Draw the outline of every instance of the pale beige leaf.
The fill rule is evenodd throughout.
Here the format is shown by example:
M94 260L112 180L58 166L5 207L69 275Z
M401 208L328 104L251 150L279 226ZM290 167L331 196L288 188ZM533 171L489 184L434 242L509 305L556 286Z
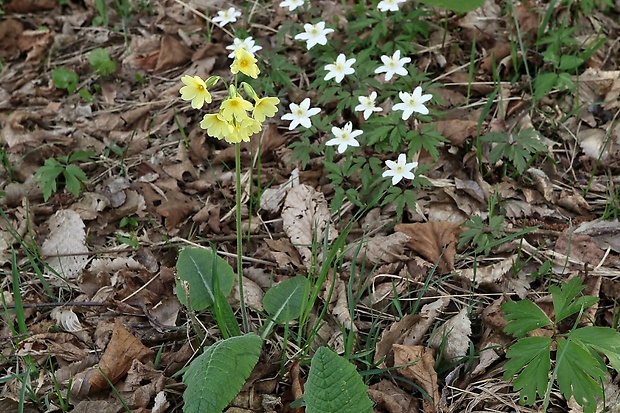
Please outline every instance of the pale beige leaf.
M470 320L467 312L467 308L463 308L458 314L451 318L436 330L429 344L434 348L438 348L444 344L444 357L449 360L465 356L468 352L470 344L470 337L472 333Z
M41 255L46 256L46 261L53 270L60 275L69 279L75 279L86 266L88 259L88 249L85 242L85 226L79 214L72 210L61 210L56 212L48 221L48 225L50 232L47 238L40 249ZM51 276L52 272L46 268L46 274Z
M260 205L261 209L274 213L278 211L283 200L289 190L293 187L299 184L299 171L296 167L291 173L289 180L280 185L265 189L260 198Z
M52 318L56 321L57 325L67 332L74 332L81 331L83 328L78 318L77 314L70 309L60 308L62 307L57 307L52 310L50 314Z
M337 281L337 283L335 291L335 295L337 295L336 301L334 307L331 311L338 321L348 330L357 331L357 328L353 322L351 318L347 297L347 289L345 283L340 277Z
M514 255L488 266L462 269L458 271L460 276L467 279L473 283L476 288L482 284L492 284L501 281L504 277L512 268L517 257L515 253Z
M329 206L322 193L307 185L303 184L293 187L287 194L282 212L283 229L301 256L305 267L309 268L315 258L320 260L321 254L320 252L313 258L312 245L317 243L321 246L328 230L327 239L332 242L338 235L337 231L331 222Z

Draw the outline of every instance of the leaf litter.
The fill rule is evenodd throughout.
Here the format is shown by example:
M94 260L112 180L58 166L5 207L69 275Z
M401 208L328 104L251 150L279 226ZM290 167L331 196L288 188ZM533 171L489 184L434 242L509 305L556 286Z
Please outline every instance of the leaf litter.
M15 373L19 358L29 357L46 370L36 388L40 396L52 390L54 376L62 392L72 394L72 412L119 411L123 407L112 395L108 379L133 411L177 411L182 389L174 375L194 357L201 344L173 292L178 240L211 241L226 251L234 251L234 174L229 169L235 153L204 136L193 117L177 101L180 76L192 72L202 76L226 70L225 45L232 41L224 31L216 29L210 42L198 35L204 24L178 2L153 3L153 12L129 23L133 29L127 45L121 33L91 23L97 13L94 3L13 1L3 6L6 14L0 24L0 55L5 65L0 74L0 139L8 164L3 163L0 233L0 262L6 275L11 274L11 249L23 271L19 274L29 336L18 338L11 327L17 322L12 312L3 312L2 339L6 341L3 377ZM403 221L391 229L395 214L392 204L373 209L350 231L343 255L343 265L330 273L320 296L329 314L316 336L344 352L344 334L352 333L359 350L373 350L374 364L396 369L369 387L377 411L391 412L488 410L525 411L499 370L509 338L502 332L505 323L499 308L507 296L528 297L545 307L545 279L535 276L546 261L552 264L545 276L558 280L581 276L592 293L603 301L587 315L611 325L617 317L610 305L620 296L620 230L618 218L620 144L617 119L620 90L617 47L611 41L587 61L587 69L571 78L579 90L574 94L552 93L542 99L540 107L530 114L532 99L529 88L507 84L516 69L509 45L518 29L525 39L534 39L547 4L517 4L514 17L504 13L498 3L487 0L484 7L449 21L464 32L432 30L432 59L421 53L414 63L431 69L442 86L437 93L444 99L446 116L430 124L447 139L436 165L426 174L433 187L418 191L415 211L407 209ZM243 147L244 172L260 160L263 176L245 175L243 221L251 231L243 253L254 260L245 270L247 303L260 314L263 294L272 286L321 264L325 246L332 245L353 215L332 216L329 206L334 191L326 183L321 159L311 159L308 169L291 160L290 142L297 138L286 131L286 125L271 124L259 146L256 140ZM259 411L295 411L289 404L302 395L307 368L287 366L289 375L278 376L282 335L276 336L232 408ZM503 162L487 162L493 145L475 148L474 141L481 132L504 132L514 136L515 127L534 127L549 152L518 176L500 175ZM46 159L69 155L77 150L93 150L98 156L94 162L80 165L90 179L78 198L60 190L46 203L32 176ZM523 238L493 247L489 256L470 256L471 246L457 247L463 222L475 215L489 217L489 198L500 193L505 237L527 227L537 227ZM72 68L89 87L97 83L101 91L93 103L55 88L50 78L55 67ZM119 66L112 78L99 78L90 73L83 50L105 47ZM0 410L15 411L22 384L13 377L0 392ZM468 54L474 37L479 48L473 73L458 68L469 63L469 57L442 47L444 41ZM364 349L362 343L371 326L369 314L378 315L380 332L374 349ZM491 113L481 112L493 90L493 62L503 80ZM618 25L598 10L585 28L596 34L596 22L607 22L610 32L618 34ZM260 17L271 17L271 28L291 17L276 7ZM326 2L324 18L338 14L345 26L343 4ZM214 324L199 316L210 338L220 339ZM264 188L259 205L249 205L257 182ZM479 352L470 371L463 370L470 349ZM608 400L617 398L616 378L609 378ZM7 306L15 304L7 281L2 297ZM570 411L582 411L570 401L561 400L554 401ZM389 305L397 301L407 306L404 315ZM238 288L228 297L234 307L238 301ZM424 390L401 384L404 377ZM549 12L559 19L565 11L558 8ZM450 360L462 366L445 369ZM290 57L303 62L295 49ZM266 40L274 34L262 27Z

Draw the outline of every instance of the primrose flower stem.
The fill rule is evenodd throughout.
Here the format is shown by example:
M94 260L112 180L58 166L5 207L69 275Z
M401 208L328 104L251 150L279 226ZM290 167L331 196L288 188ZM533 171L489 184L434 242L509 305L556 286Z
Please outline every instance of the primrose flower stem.
M236 178L236 212L237 258L237 270L238 276L240 308L242 320L242 331L247 334L250 330L250 328L245 303L243 291L242 253L241 204L241 168L240 143L236 143L235 146Z

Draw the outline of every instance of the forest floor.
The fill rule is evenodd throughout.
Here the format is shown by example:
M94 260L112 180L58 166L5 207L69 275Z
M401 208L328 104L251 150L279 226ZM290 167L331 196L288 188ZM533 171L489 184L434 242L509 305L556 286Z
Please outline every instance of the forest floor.
M583 411L576 401L567 399L555 351L571 331L587 326L618 328L620 291L620 2L611 0L486 2L474 11L459 13L403 1L396 11L378 11L377 1L310 1L293 11L276 1L139 0L5 0L0 23L0 162L0 256L2 292L0 412L172 412L184 409L182 372L206 347L224 338L212 312L193 309L179 286L177 259L184 248L215 248L221 258L237 269L235 194L241 189L243 287L251 331L261 331L269 312L263 300L270 287L296 276L304 276L316 294L303 322L280 323L265 339L258 363L227 412L301 412L299 405L314 352L322 345L345 357L361 374L376 412L493 412ZM543 370L543 383L559 374L557 382L527 400L505 373L508 351L517 336L506 334L508 302L531 301L551 320L558 316L556 288L577 277L584 285L581 295L599 298L591 307L578 308L563 322L527 333L550 339L551 372ZM259 95L279 98L278 112L241 149L241 188L235 186L235 146L209 136L199 123L227 97L233 39L251 37L262 49L254 51L261 72L257 79L242 77ZM214 101L197 111L180 94L184 75L222 78L209 89ZM418 86L433 98L423 104L429 111L402 117L397 105ZM596 410L619 404L620 392L616 373L610 366ZM308 125L292 125L284 115L307 98L319 110ZM296 37L307 24L321 21L330 29L326 44L312 45ZM394 183L382 173L402 152L416 177ZM328 142L350 121L359 144L340 152ZM344 79L324 78L340 53L356 60ZM375 70L397 51L408 60L395 75ZM379 92L374 112L367 118L355 107L372 92ZM241 14L226 25L214 17L233 6ZM227 298L241 324L237 283Z

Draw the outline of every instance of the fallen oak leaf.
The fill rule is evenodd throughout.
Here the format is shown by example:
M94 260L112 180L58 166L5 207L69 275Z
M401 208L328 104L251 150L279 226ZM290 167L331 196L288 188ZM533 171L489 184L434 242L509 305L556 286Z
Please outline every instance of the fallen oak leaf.
M397 370L402 376L419 384L426 394L430 397L431 401L424 397L423 400L424 411L429 413L438 411L439 397L437 373L434 368L435 362L433 354L433 349L426 348L425 346L407 346L395 344L393 346L395 366L402 366Z
M456 254L456 244L459 233L459 224L453 222L443 221L406 224L399 224L394 227L395 231L401 232L410 237L407 246L412 250L420 255L428 261L438 266L438 270L442 273L450 273L454 268L454 262Z
M143 360L147 357L153 354L152 350L144 346L139 339L132 335L123 325L118 319L116 319L111 339L98 365L96 365L81 373L75 376L71 388L71 393L74 397L83 398L109 387L109 383L116 384L129 370L134 360Z

